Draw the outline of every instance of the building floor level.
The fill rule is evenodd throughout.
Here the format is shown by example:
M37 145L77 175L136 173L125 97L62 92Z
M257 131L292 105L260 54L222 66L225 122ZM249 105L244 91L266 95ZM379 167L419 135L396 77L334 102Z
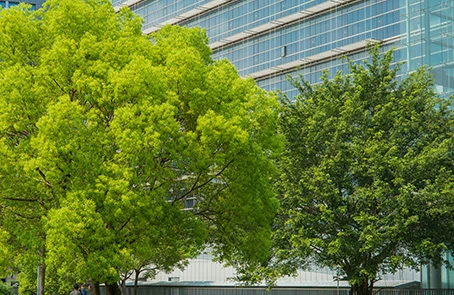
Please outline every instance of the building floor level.
M0 7L3 8L10 8L19 5L19 3L26 3L31 5L32 9L37 9L41 8L41 7L44 2L44 0L29 0L25 1L15 0L0 0Z
M288 75L294 76L301 75L311 83L318 83L324 70L333 75L339 71L347 71L347 60L339 58L346 55L352 60L362 60L368 57L367 50L369 44L380 43L383 51L394 48L395 61L404 62L398 75L404 76L421 66L430 67L434 77L435 87L438 93L447 96L452 94L454 89L454 0L113 0L112 4L117 11L125 5L144 18L143 33L148 34L158 30L165 24L205 28L215 59L228 58L236 67L242 77L253 77L261 87L267 90L280 90L290 97L297 94L288 81ZM451 271L435 272L426 267L421 276L423 287L430 288L429 283L437 288L451 288L454 277Z
M448 96L454 90L454 37L454 0L200 0L113 0L113 4L116 9L126 5L144 18L143 32L147 34L157 30L165 24L172 24L190 27L198 26L206 28L214 58L228 58L237 68L241 76L252 76L262 88L269 90L281 90L290 95L296 94L287 80L287 75L301 74L312 83L317 83L325 69L332 75L338 71L347 69L346 60L338 57L347 55L354 60L360 60L366 57L368 44L379 42L384 50L395 48L395 60L405 61L400 74L405 75L423 65L431 67L434 74L437 92Z

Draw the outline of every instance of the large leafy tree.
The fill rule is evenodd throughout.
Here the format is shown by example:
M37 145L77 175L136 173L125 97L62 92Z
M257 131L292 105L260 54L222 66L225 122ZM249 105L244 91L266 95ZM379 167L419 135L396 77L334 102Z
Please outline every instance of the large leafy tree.
M302 78L291 80L300 93L296 98L283 97L283 111L281 117L281 128L287 139L287 145L280 162L282 176L280 181L282 210L278 218L275 234L275 258L269 262L277 268L268 268L268 276L288 273L312 263L338 271L340 275L347 275L353 294L371 294L374 283L381 273L393 272L404 266L415 266L430 261L441 262L442 252L452 248L453 188L453 131L452 100L438 97L434 91L431 77L423 67L400 81L395 78L400 65L392 66L393 51L380 55L378 47L371 49L370 59L360 64L350 63L349 74L338 73L333 79L324 74L320 84L311 85Z
M142 36L140 19L125 9L116 14L107 0L47 0L43 10L31 11L25 6L0 11L0 199L2 238L13 250L14 271L20 271L21 294L34 293L37 266L39 265L40 292L65 292L74 281L105 282L108 293L117 293L120 273L140 268L145 264L163 271L179 267L205 247L210 247L218 258L234 265L261 260L269 244L270 224L278 206L269 180L275 171L272 160L281 146L276 133L278 101L275 97L258 88L252 79L241 79L228 60L212 61L203 30L165 27L150 37ZM186 208L189 201L193 203L190 211Z

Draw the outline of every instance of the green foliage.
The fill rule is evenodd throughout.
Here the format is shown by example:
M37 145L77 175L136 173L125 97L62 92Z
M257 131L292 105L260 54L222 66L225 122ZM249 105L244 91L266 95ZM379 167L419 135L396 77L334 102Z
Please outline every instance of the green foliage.
M258 88L252 79L241 79L228 60L212 61L205 31L168 26L149 37L141 34L141 20L125 8L116 14L107 0L48 0L43 10L33 12L21 7L0 11L0 189L1 227L7 234L3 239L12 246L14 269L20 271L24 295L36 278L37 265L46 265L46 293L66 292L73 282L89 280L110 284L118 281L120 273L150 265L157 270L169 271L175 267L184 267L187 261L207 246L211 247L219 259L236 266L248 261L261 261L267 253L271 232L269 226L278 206L271 183L276 171L273 162L281 148L281 138L276 134L279 105L276 97ZM193 210L183 210L189 198L196 200Z
M0 282L0 295L13 295L13 291L12 287L6 284L7 283Z
M434 92L431 77L423 67L400 81L395 78L400 65L392 66L392 50L380 56L378 46L371 50L370 60L360 64L350 64L350 74L339 73L331 79L325 73L320 84L312 86L302 79L291 80L300 93L294 100L282 96L283 108L280 126L287 139L286 149L279 161L282 173L279 185L282 192L281 204L282 210L276 223L274 268L267 269L269 276L292 272L309 262L336 270L348 276L354 292L369 295L374 282L380 273L394 272L403 266L416 266L429 260L440 260L442 251L452 249L453 179L453 137L452 100L438 97Z
M8 242L10 236L8 232L0 228L0 277L6 277L10 274L11 270L9 266L10 265L12 265L11 256L12 258L11 252L11 248Z

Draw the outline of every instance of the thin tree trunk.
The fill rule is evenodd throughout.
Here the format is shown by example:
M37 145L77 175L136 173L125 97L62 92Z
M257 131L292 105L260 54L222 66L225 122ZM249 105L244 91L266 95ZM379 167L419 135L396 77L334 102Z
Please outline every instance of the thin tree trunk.
M121 295L125 295L126 293L126 278L122 279L121 280L120 287L120 291Z
M100 295L99 283L94 283L92 279L90 277L89 283L91 294L92 295Z
M39 284L38 294L40 295L44 295L45 279L45 267L46 269L44 262L43 262L39 265L38 269L39 275L38 274L39 278L38 284Z
M133 295L137 295L138 289L137 291L138 285L138 281L140 273L140 270L135 270L134 286L134 290Z

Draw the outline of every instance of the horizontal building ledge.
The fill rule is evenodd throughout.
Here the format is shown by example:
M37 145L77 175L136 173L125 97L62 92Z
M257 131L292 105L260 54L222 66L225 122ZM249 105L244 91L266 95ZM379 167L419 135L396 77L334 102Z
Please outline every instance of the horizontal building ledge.
M277 19L267 23L245 31L228 37L215 42L209 44L210 48L213 50L232 45L232 44L240 41L278 28L284 26L291 24L295 22L303 20L339 7L353 2L357 2L359 0L330 0L293 14Z
M174 17L159 24L148 27L143 30L143 34L149 34L158 30L165 25L168 24L174 25L178 23L200 15L218 7L227 3L232 2L237 0L214 0L209 2L195 8L184 13ZM132 1L139 1L137 0L129 0Z
M374 39L368 39L362 41L351 44L317 54L301 59L270 68L250 74L248 77L252 77L256 80L261 80L271 76L294 70L298 68L307 66L313 64L322 62L326 60L353 53L357 52L361 50L365 50L369 44L375 44L381 42Z
M114 9L117 13L122 7L128 6L126 7L129 7L142 1L144 0L128 0L124 2L119 5L115 6L114 5Z

